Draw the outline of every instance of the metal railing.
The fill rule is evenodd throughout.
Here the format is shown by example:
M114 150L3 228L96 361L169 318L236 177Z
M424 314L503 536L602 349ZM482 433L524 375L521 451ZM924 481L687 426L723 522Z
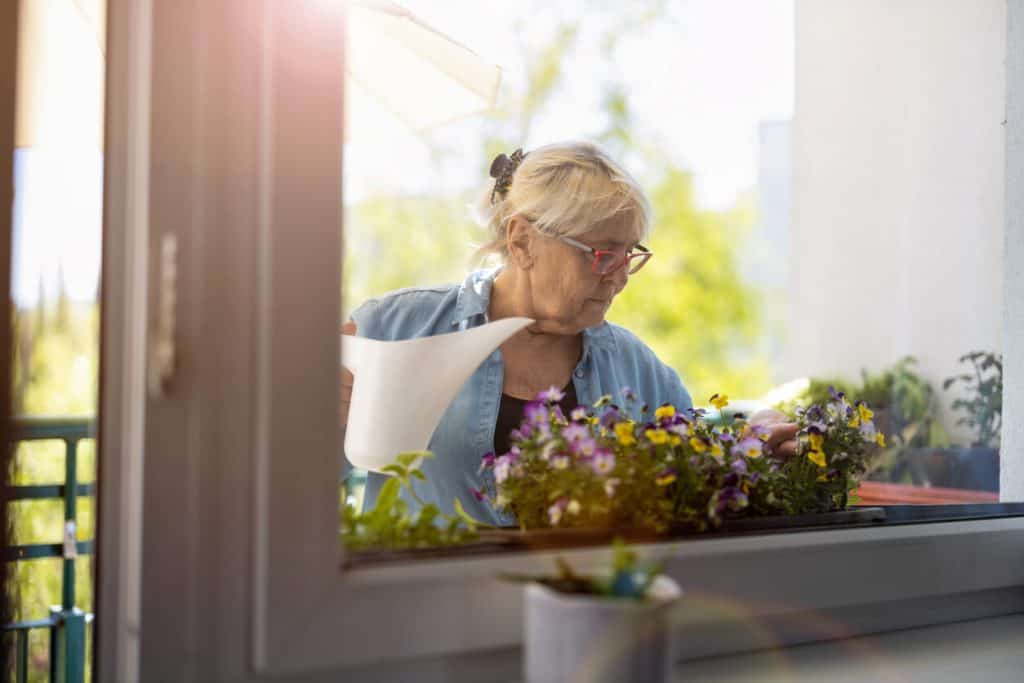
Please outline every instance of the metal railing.
M86 625L93 617L75 606L75 557L93 554L93 540L77 541L77 499L82 496L95 496L95 485L78 483L78 447L81 440L94 438L94 420L90 418L21 417L13 420L12 448L17 442L51 440L63 441L65 445L64 483L16 486L11 487L10 501L62 499L64 504L63 542L14 545L4 548L7 561L29 561L45 558L63 558L63 568L61 605L52 607L48 618L3 625L4 632L13 632L15 637L15 680L22 683L28 680L29 658L29 633L35 629L49 629L50 646L49 669L50 680L66 683L83 683L85 679Z

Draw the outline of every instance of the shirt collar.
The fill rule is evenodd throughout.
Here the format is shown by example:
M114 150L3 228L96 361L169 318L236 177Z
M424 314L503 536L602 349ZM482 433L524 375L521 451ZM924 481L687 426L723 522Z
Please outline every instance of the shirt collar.
M460 286L452 322L452 325L459 325L472 317L481 315L486 318L493 282L500 268L496 268L489 270L480 270L471 272Z
M486 320L493 283L500 269L500 267L494 269L473 271L466 278L460 286L452 322L454 327L476 316L482 316ZM610 326L606 321L601 324L583 331L585 358L591 346L614 352L616 348L615 340Z

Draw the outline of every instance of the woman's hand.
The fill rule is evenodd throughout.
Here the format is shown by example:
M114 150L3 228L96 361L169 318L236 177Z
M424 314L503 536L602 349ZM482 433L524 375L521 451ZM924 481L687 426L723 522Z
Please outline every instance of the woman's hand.
M341 374L341 392L340 415L340 423L343 429L346 427L351 397L353 382L353 374L343 366L340 368ZM341 331L343 335L355 335L357 328L355 321L350 320L342 325Z
M788 421L789 417L784 413L771 408L755 412L750 418L749 422L769 428L769 435L767 442L773 456L782 459L787 459L796 454L796 434L800 427L796 424Z

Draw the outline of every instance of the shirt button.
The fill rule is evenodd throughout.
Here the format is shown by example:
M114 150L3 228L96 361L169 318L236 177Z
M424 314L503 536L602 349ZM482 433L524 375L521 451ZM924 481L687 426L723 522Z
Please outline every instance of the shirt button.
M575 377L579 379L583 379L584 375L584 373L582 369L576 369L574 373Z

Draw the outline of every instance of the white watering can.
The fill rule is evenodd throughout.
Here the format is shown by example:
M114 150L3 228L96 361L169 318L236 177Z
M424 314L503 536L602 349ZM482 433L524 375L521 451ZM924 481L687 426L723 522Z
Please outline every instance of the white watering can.
M443 414L460 389L480 364L507 339L534 322L530 319L517 317L504 319L459 332L401 341L380 341L347 335L342 336L341 363L353 373L354 379L344 446L346 458L355 466L378 472L393 462L400 452L425 450Z

